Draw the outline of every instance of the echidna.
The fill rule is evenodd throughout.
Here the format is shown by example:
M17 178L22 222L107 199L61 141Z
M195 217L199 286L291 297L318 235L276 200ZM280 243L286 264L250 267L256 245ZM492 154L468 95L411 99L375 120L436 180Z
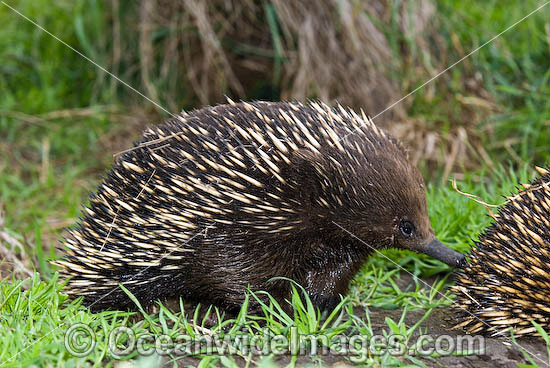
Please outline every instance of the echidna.
M495 217L496 221L490 225L475 244L467 258L468 264L457 274L457 285L451 289L458 296L454 307L458 314L460 321L456 328L462 328L469 333L484 333L493 336L509 335L510 328L515 336L537 335L536 330L531 320L548 329L550 325L550 171L546 169L536 168L543 175L530 184L524 185L525 189L509 199Z
M465 256L448 248L436 239L428 218L423 180L417 169L408 162L406 152L399 143L377 127L364 115L339 107L333 109L321 103L230 102L226 105L209 107L183 115L146 130L141 141L121 155L84 210L79 224L66 240L67 255L57 262L63 275L71 278L66 287L71 296L83 296L85 304L96 309L130 307L131 301L117 285L122 284L144 304L169 296L181 296L187 300L205 302L230 310L241 305L246 290L265 290L280 301L289 296L289 283L281 280L268 282L273 277L287 277L303 285L315 304L321 308L331 308L346 291L349 281L374 248L395 247L426 253L452 266L460 265Z

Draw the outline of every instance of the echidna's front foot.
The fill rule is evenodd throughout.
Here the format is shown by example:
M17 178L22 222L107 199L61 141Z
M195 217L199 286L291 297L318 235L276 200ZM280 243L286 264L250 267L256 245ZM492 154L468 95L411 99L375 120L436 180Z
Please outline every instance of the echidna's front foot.
M349 277L341 277L341 274L333 272L320 272L316 270L308 273L307 279L305 285L306 292L307 292L311 299L312 303L322 311L327 311L331 312L340 302L346 293L349 280ZM336 275L340 275L340 277L334 276Z
M320 311L325 311L329 313L333 311L334 309L340 302L342 300L340 295L322 295L319 294L311 296L314 306L318 307Z

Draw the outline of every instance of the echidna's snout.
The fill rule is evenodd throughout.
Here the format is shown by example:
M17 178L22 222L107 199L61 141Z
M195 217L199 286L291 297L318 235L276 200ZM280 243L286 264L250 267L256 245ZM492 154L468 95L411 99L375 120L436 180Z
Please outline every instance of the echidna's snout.
M424 251L424 253L437 259L452 267L464 267L466 264L465 256L461 253L453 250L448 247L441 242L435 237L428 245Z

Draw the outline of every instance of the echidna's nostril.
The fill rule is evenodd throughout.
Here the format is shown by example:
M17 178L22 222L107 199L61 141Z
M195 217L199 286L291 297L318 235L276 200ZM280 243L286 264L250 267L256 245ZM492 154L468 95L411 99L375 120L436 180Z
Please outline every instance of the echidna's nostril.
M458 257L457 262L457 267L462 268L464 268L467 264L466 258L462 253L462 255Z

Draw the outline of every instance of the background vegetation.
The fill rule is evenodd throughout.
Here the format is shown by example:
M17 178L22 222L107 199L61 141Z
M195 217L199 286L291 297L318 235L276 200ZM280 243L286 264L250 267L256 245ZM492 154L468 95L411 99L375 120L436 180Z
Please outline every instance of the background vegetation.
M54 2L22 0L5 2L171 112L222 102L225 94L234 98L270 100L320 98L330 103L339 101L375 115L536 8L543 2L457 1L436 2L387 0L322 2L251 1L109 1L79 0ZM0 339L0 366L43 364L114 364L103 347L84 359L70 356L63 347L63 325L84 320L100 332L111 326L125 324L144 329L189 328L188 320L162 311L137 322L122 312L91 315L76 303L66 305L48 260L54 257L63 229L77 221L80 207L112 162L112 155L130 145L145 125L163 120L167 114L4 5L0 4L0 229L0 275L0 325L4 332ZM428 196L433 226L441 240L464 252L489 221L484 208L453 191L447 179L456 178L460 189L480 196L489 203L502 203L502 196L515 190L516 183L534 178L533 165L546 166L550 161L550 38L550 5L515 27L391 109L377 117L375 121L406 142L429 183ZM343 330L367 333L364 321L371 308L430 309L450 303L417 284L401 286L395 264L380 256L370 260L356 280L349 300L341 309L351 317L328 327L298 314L287 320L269 316L274 329L306 325L317 334ZM385 254L420 277L448 277L449 267L428 258L390 250ZM420 364L413 355L404 358L376 357L366 363ZM200 357L202 363L235 364L234 358Z

